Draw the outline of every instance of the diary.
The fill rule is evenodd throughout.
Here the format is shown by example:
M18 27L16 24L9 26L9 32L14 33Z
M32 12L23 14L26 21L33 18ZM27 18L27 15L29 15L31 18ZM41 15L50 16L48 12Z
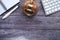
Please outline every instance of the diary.
M4 13L6 11L15 5L20 1L18 0L0 0L0 15Z

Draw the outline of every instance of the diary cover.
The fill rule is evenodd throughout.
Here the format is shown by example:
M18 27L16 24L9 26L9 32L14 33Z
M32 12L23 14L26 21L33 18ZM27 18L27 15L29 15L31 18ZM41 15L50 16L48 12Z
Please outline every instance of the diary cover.
M18 0L0 0L0 15L12 7L20 1Z

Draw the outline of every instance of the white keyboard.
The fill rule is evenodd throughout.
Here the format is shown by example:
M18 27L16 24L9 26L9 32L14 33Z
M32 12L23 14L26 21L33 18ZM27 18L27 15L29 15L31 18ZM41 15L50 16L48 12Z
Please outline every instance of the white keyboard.
M56 12L60 10L60 0L41 0L41 1L43 5L44 11L45 9L45 14L47 15L54 14L52 13Z

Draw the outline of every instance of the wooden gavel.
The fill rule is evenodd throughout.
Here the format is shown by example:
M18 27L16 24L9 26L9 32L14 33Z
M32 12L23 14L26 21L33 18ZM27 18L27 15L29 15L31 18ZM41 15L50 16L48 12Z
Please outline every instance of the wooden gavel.
M38 8L38 7L36 3L34 0L28 0L28 1L24 3L23 8L24 13L28 16L32 16L36 15Z

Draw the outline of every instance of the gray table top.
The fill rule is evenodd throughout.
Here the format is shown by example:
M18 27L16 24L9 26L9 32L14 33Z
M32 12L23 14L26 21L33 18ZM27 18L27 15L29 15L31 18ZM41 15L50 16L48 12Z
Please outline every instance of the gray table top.
M25 1L28 1L26 0L21 0L21 3L19 4L19 8L12 13L9 17L10 18L8 18L4 20L1 19L2 15L0 18L0 40L21 40L19 39L24 40L60 40L60 11L56 12L56 13L49 16L45 16L45 14L42 6L40 0L36 0L37 3L39 8L38 11L37 15L31 18L28 17L23 14L22 6Z

